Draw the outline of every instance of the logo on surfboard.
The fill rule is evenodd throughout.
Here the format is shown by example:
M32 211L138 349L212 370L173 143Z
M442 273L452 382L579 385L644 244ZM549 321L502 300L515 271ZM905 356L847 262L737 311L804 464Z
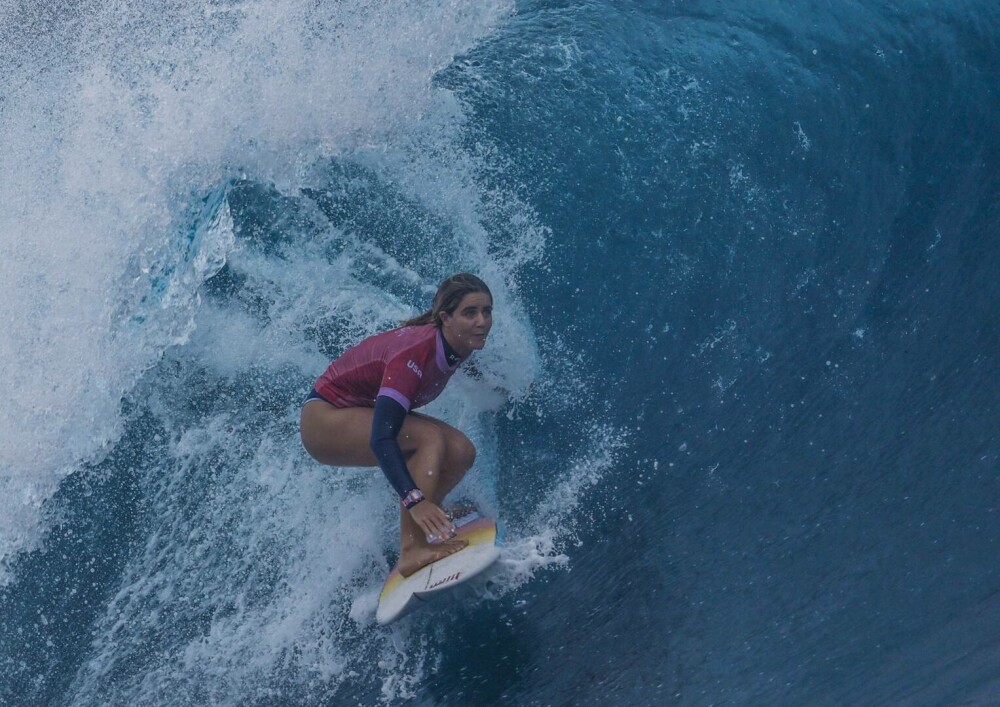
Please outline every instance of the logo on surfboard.
M429 590L442 585L448 582L456 580L461 576L461 572L457 572L429 585L426 589Z

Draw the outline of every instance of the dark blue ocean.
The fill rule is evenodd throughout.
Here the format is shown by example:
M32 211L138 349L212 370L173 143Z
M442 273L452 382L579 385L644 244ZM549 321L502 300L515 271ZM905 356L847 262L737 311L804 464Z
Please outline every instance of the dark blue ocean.
M49 3L27 0L0 5L0 574L0 705L1000 705L1000 6L994 0L737 2L719 1L198 0ZM469 269L493 287L497 318L488 346L427 410L468 432L480 455L459 491L502 519L506 545L493 573L389 628L374 623L378 590L396 555L395 498L378 470L322 468L297 441L298 406L315 378L344 348L425 308L443 276Z

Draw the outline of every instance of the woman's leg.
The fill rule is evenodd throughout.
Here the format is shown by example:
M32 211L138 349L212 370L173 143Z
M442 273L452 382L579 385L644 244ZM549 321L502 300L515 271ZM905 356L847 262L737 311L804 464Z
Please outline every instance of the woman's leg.
M438 505L462 478L475 459L475 448L465 435L458 430L434 418L418 413L410 413L406 417L397 439L412 477L427 498ZM373 408L336 408L322 401L311 401L303 406L300 427L303 443L308 452L321 463L338 466L378 466L369 445ZM401 509L400 523L401 529L400 571L406 577L423 566L465 547L465 541L428 544L423 532L405 509Z
M414 480L428 499L440 506L449 492L459 483L475 460L475 447L462 432L435 418L419 413L409 413L399 436L404 455L416 439L415 451L407 459L407 466ZM423 532L406 509L400 509L401 542L400 571L405 577L427 564L467 545L467 541L461 541L457 548L446 547L454 543L440 543L432 545L427 543Z
M458 484L467 472L473 465L476 458L476 448L464 433L442 421L422 413L412 412L407 417L425 422L437 430L443 439L444 451L441 466L441 477L439 484L440 501L444 499Z

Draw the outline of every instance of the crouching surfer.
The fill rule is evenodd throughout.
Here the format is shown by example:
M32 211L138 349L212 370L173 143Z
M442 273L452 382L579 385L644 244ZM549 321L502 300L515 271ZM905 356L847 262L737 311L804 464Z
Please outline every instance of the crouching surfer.
M466 546L465 540L448 540L432 544L427 537L452 538L456 531L440 504L473 464L477 450L465 434L438 419L413 411L437 398L451 377L472 352L483 348L492 325L492 296L486 284L475 275L460 273L443 280L428 311L397 328L366 338L332 362L316 382L301 411L300 431L304 448L320 463L335 466L380 466L401 500L400 522L401 534L399 568L403 577Z

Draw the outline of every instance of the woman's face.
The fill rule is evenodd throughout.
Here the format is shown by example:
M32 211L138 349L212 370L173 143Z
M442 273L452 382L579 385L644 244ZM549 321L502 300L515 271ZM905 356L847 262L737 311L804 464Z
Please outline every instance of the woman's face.
M483 348L492 325L492 299L485 293L477 292L464 295L453 314L441 312L442 331L448 342L460 356L465 357L474 350L479 350Z

